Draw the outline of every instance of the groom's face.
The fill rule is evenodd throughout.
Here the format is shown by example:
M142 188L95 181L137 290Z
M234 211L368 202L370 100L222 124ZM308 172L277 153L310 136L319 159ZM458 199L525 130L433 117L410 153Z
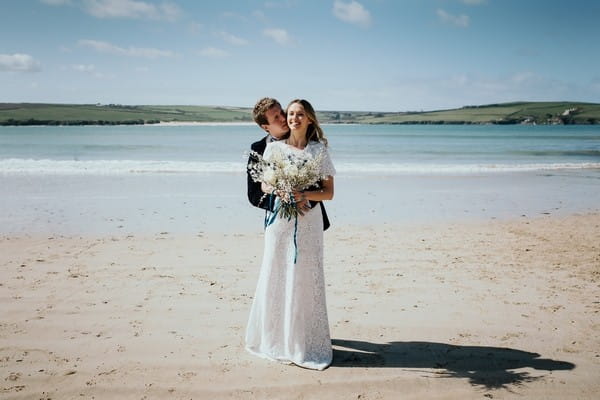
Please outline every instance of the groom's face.
M275 105L268 110L265 114L268 124L260 125L263 129L276 139L279 139L287 133L289 132L289 128L287 124L287 120L285 115L280 105Z

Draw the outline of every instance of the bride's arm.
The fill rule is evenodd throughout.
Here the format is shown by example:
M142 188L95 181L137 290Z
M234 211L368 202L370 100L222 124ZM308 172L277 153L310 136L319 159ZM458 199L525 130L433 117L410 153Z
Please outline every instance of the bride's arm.
M301 200L322 201L327 200L331 200L334 195L334 176L329 176L328 178L322 181L322 188L318 190L307 191L299 192L299 196Z

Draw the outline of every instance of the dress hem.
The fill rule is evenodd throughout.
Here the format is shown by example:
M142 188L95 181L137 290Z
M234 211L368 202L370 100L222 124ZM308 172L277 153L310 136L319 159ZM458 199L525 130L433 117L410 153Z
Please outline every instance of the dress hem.
M303 363L292 360L276 358L272 357L267 354L263 353L253 350L249 347L245 347L246 351L253 355L257 356L261 358L280 363L286 365L294 365L303 368L313 370L322 371L329 367L332 361L326 364Z

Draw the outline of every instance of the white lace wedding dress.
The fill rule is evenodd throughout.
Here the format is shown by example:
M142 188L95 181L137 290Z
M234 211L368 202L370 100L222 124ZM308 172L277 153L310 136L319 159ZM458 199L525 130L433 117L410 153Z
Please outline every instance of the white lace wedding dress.
M246 333L246 349L255 355L284 363L292 363L302 367L319 370L325 369L332 362L332 348L327 314L324 275L323 270L323 221L320 206L317 206L298 218L296 234L297 258L295 262L296 247L294 243L295 219L278 218L265 229L265 243L263 259ZM281 142L274 142L267 145L264 156L267 160L274 146L281 146L284 152L304 151L316 157L323 148L325 152L321 172L332 177L336 171L323 143L311 142L302 151Z

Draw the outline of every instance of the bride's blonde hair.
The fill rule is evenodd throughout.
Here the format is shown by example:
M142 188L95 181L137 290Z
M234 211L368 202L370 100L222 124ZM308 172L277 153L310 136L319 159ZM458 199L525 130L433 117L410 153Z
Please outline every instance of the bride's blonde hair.
M322 129L319 124L315 111L311 104L307 100L301 99L295 99L290 102L286 108L286 114L290 106L295 103L301 104L303 107L305 112L311 123L308 127L306 134L307 143L311 141L317 141L327 145L327 140Z

